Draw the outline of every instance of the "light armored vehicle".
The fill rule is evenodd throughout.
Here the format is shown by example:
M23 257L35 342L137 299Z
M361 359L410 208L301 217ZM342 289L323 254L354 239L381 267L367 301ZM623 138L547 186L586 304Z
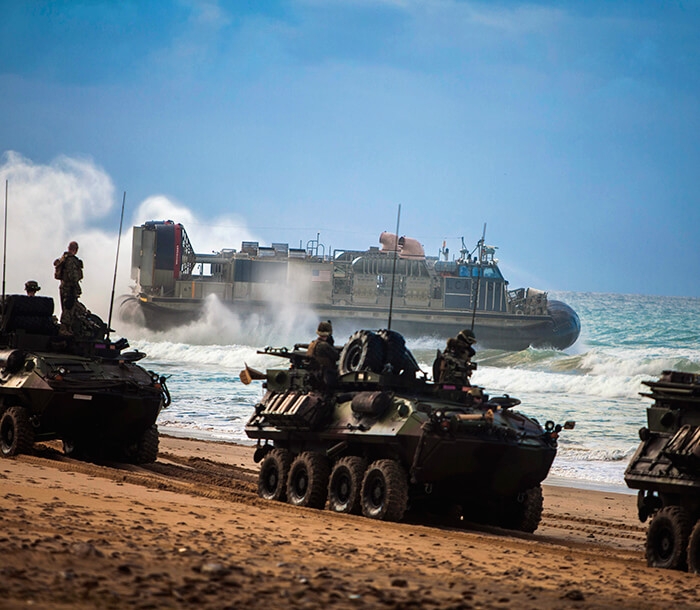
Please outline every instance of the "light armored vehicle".
M261 463L258 488L260 497L310 507L363 515L371 518L393 521L408 519L459 525L460 521L480 522L528 532L536 530L542 515L542 482L547 475L557 450L557 436L563 427L548 421L543 428L537 421L512 409L521 402L509 396L489 397L466 379L463 384L432 383L419 367L399 333L385 330L355 332L340 352L337 371L319 376L301 343L292 349L268 348L261 352L290 359L290 367L269 369L264 373L245 368L241 380L264 379L265 394L245 428L248 437L258 440L255 459Z
M135 364L146 354L136 351L123 352L128 346L127 340L122 338L113 343L109 338L109 330L99 317L84 310L80 336L61 336L53 314L54 304L52 297L10 295L5 298L0 326L0 453L6 457L30 452L35 441L61 439L66 454L81 459L105 459L136 463L152 463L157 459L159 441L156 420L160 411L171 402L164 378Z
M625 481L630 488L638 489L638 508L640 521L644 522L651 516L646 543L646 556L648 566L700 572L700 375L677 371L664 371L658 381L645 381L651 392L641 394L655 401L647 409L647 426L640 429L641 442L625 473Z

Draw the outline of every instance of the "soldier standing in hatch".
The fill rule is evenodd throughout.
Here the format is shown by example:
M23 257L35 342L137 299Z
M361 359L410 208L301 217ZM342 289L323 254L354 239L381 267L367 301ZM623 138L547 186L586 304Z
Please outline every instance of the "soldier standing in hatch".
M77 311L76 305L82 292L80 282L83 278L83 262L76 256L79 247L77 242L71 241L68 246L68 250L58 259L54 262L56 279L60 280L60 295L62 312L60 321L61 325L60 332L64 334L73 334L73 325Z
M307 354L310 358L310 369L315 372L322 386L327 387L333 385L336 377L336 369L339 356L338 351L334 346L334 340L332 334L332 326L330 321L319 323L316 333L319 337L310 343L307 349Z
M25 290L28 296L35 296L37 292L41 289L37 282L34 280L30 280L25 283Z
M439 352L433 366L433 376L437 383L451 383L459 385L470 385L469 378L475 365L471 363L471 359L476 353L472 345L477 342L473 331L468 328L459 332L456 337L448 339L445 351Z

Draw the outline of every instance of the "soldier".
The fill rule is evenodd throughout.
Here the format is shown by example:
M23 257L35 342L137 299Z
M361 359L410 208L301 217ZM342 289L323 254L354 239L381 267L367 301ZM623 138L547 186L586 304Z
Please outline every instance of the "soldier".
M72 334L74 320L76 316L76 304L82 292L79 284L83 277L83 263L76 255L79 247L77 242L71 241L68 246L68 250L58 259L54 260L55 272L55 278L60 280L60 293L62 312L60 321L61 325L60 332L63 334Z
M444 352L439 351L433 366L433 376L437 383L451 383L470 386L469 378L475 366L470 360L475 354L475 350L472 346L476 341L473 331L468 328L459 332L455 338L449 338Z
M484 397L482 388L476 386L472 386L468 392L472 399L472 406L477 407L482 406Z
M336 369L339 356L338 351L334 346L334 340L332 334L332 326L330 321L319 323L316 333L319 337L310 343L307 349L307 355L310 359L310 369L315 372L322 386L328 387L333 384L336 376Z
M37 282L34 280L30 280L25 283L25 290L28 296L35 296L37 292L41 289Z

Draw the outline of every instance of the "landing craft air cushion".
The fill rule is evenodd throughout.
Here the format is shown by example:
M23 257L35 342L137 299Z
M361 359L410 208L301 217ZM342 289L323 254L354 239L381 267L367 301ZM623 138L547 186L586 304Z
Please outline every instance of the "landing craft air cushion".
M182 225L171 221L150 221L133 229L132 278L136 282L134 294L121 297L120 312L121 319L157 330L164 330L196 320L203 314L206 299L213 295L239 316L261 315L272 318L275 304L294 304L310 308L319 319L332 319L336 329L349 333L358 328L375 328L384 324L391 299L393 315L392 328L407 336L453 336L463 328L472 326L481 346L514 351L535 347L565 349L575 342L580 332L580 321L575 311L565 303L549 298L546 292L530 288L510 290L494 256L495 248L484 244L482 239L471 254L463 245L457 260L443 260L427 256L417 240L384 232L380 237L380 246L362 250L335 250L328 255L318 239L310 241L305 249L289 247L285 242L262 247L258 242L243 242L239 251L228 248L212 254L196 254Z

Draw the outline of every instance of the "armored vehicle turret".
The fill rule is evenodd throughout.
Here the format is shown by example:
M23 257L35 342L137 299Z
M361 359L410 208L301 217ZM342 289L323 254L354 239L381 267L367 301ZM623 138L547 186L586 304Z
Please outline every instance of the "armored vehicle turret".
M34 441L61 439L66 455L85 459L103 459L146 464L156 460L158 452L157 416L170 400L164 378L135 364L146 355L137 351L123 352L129 346L126 339L110 340L107 325L97 316L82 308L76 334L62 335L53 315L54 303L50 297L9 295L2 304L2 317L0 323L0 453L5 457L31 452Z
M457 524L463 521L480 522L533 533L541 520L542 506L541 482L546 478L557 450L557 436L563 427L548 421L544 426L514 409L521 401L507 395L490 397L466 378L460 383L434 383L422 371L399 333L385 330L355 332L339 353L337 369L330 374L319 374L302 343L290 350L266 348L262 353L290 359L290 367L269 369L264 373L247 369L241 375L241 380L262 379L265 393L244 429L249 437L258 441L255 460L261 462L258 489L262 498L344 513L355 513L377 519L396 521L407 518Z
M646 543L646 556L648 566L700 572L700 375L676 371L664 371L658 381L643 381L652 391L641 394L654 400L653 404L647 408L647 426L640 429L641 442L625 472L625 481L630 488L638 489L638 508L640 521L644 522L651 517Z

